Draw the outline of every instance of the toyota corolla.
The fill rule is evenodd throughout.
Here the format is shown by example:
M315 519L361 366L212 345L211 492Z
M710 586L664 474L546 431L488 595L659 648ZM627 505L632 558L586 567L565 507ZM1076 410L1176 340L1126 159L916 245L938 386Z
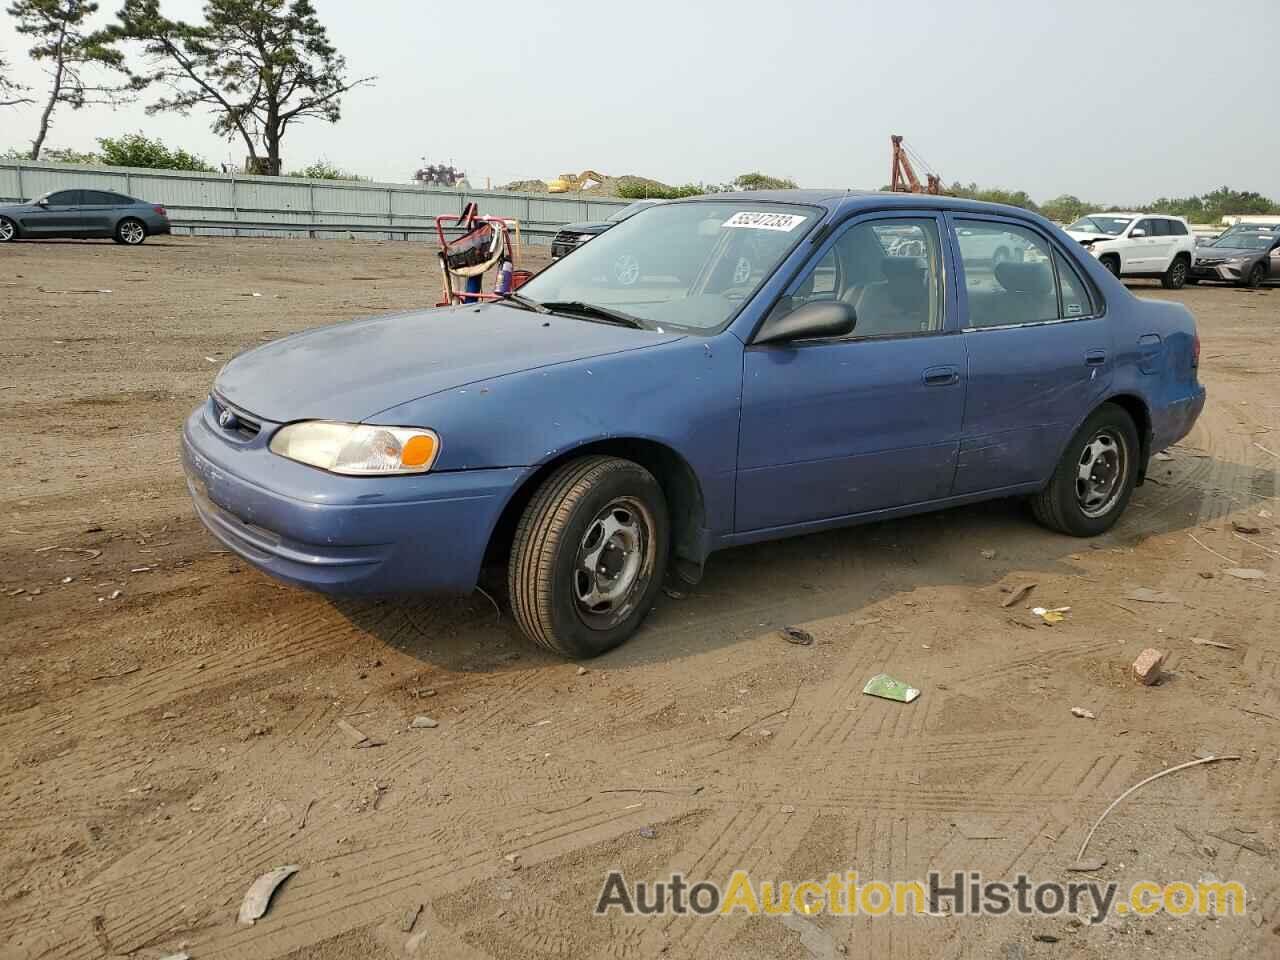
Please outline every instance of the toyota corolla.
M1149 455L1188 433L1204 405L1195 322L1183 305L1137 299L1063 231L1028 211L936 196L790 191L719 195L651 206L543 272L503 302L399 313L312 330L248 351L229 362L184 427L183 460L196 511L216 537L259 569L293 584L331 593L469 592L487 564L504 567L514 619L531 639L569 656L592 656L619 644L639 627L667 576L696 583L712 552L738 545L998 497L1026 497L1037 520L1060 533L1091 537L1112 527L1143 477ZM622 255L653 267L621 284L612 267ZM1024 251L1019 259L992 258L1001 247Z

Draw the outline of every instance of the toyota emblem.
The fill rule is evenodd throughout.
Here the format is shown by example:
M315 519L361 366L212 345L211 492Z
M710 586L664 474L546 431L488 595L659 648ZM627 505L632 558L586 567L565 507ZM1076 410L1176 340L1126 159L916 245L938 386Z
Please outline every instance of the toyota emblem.
M237 426L238 422L236 415L231 411L227 409L222 409L218 416L218 422L220 427L228 430L233 429Z

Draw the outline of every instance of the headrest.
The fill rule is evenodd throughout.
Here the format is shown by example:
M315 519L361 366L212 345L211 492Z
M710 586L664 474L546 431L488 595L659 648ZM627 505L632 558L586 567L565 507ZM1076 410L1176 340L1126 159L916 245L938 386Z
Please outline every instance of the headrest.
M915 282L919 283L926 269L926 261L920 257L912 257L890 256L883 259L881 265L882 271L886 279L891 283Z
M1006 261L996 265L994 272L996 279L1005 290L1010 292L1041 295L1050 292L1053 287L1052 273L1048 263L1023 263L1011 261Z

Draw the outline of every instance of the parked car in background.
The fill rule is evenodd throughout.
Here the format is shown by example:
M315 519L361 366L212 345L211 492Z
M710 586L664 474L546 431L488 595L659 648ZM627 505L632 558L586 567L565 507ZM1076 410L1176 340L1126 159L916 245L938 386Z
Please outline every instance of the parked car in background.
M1233 227L1211 243L1198 246L1197 258L1187 282L1213 281L1233 283L1240 286L1257 287L1268 281L1280 280L1280 233L1265 225L1250 224Z
M671 201L625 221L546 269L503 301L387 315L302 332L247 351L225 365L183 429L182 458L196 513L214 535L248 562L286 582L330 593L471 592L483 567L503 571L515 620L531 640L571 657L595 656L625 641L645 618L669 573L696 584L710 555L719 549L995 498L1025 496L1039 522L1082 538L1108 531L1122 514L1152 455L1190 432L1205 403L1195 320L1181 303L1138 299L1051 222L1027 210L940 196L812 191L760 191ZM621 254L659 263L676 246L689 261L685 281L618 285L609 272ZM1024 249L1024 261L991 262L1000 245Z
M111 238L122 245L140 245L148 236L170 234L171 228L165 207L108 191L81 189L69 189L50 192L27 203L0 207L0 242L10 242L19 239L64 238Z
M559 230L553 239L551 253L553 260L559 259L595 237L629 218L644 209L664 201L653 199L641 199L621 208L604 220L567 224Z
M1068 226L1065 230L1100 261L1115 277L1158 278L1166 289L1180 289L1190 275L1196 256L1196 241L1185 219L1172 216L1130 213L1099 213L1085 216Z

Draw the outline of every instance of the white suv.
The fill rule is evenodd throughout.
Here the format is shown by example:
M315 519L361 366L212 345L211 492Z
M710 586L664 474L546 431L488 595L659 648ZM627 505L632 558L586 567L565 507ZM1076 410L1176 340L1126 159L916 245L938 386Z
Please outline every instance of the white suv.
M1161 215L1133 213L1098 213L1084 216L1066 228L1068 234L1082 244L1117 277L1147 277L1160 279L1166 289L1179 289L1185 284L1196 258L1195 239L1184 218Z

